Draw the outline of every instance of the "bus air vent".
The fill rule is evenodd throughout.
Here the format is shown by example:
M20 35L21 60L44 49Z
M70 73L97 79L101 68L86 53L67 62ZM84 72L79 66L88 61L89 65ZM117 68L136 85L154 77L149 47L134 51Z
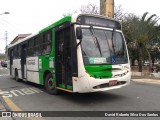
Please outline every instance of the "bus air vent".
M101 84L97 86L94 86L93 89L97 89L109 87L113 87L108 84L110 83L104 83L106 84ZM126 81L120 81L115 85L114 86L122 85L126 83Z
M93 77L98 79L102 79L109 78L109 76L100 76L94 75Z

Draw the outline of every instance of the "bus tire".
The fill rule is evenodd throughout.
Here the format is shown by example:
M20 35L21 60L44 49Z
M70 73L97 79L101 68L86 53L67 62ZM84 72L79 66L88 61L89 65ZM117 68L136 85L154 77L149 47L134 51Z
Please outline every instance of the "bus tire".
M54 84L54 80L51 74L52 73L50 73L46 75L45 80L45 88L48 93L53 95L57 95L59 92L60 91L56 89Z
M18 77L18 72L16 68L15 73L15 80L18 82L20 82L20 79Z

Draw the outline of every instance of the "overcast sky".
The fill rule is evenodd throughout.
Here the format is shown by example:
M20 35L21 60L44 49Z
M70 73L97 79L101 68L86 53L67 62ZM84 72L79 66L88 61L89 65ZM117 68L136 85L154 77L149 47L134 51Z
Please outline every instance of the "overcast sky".
M0 0L0 14L4 12L10 12L10 14L8 15L0 15L0 53L4 52L5 45L5 41L4 39L6 30L8 33L8 43L14 39L18 34L29 33L33 33L33 34L37 32L43 28L55 22L61 18L64 13L74 12L75 10L79 9L81 5L85 5L89 3L93 3L99 6L99 0ZM160 9L159 5L159 0L115 0L115 6L123 5L122 6L123 10L126 12L130 13L134 13L137 15L141 15L145 12L147 11L151 14L157 14L157 16L160 16L160 12L159 14Z

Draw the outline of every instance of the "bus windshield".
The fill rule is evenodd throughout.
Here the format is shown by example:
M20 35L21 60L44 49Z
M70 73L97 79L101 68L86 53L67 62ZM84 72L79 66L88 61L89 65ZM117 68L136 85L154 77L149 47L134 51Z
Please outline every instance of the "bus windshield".
M105 30L92 28L82 28L82 32L83 36L81 47L82 45L82 52L84 63L85 65L96 64L124 64L128 62L126 47L124 41L123 37L121 32Z

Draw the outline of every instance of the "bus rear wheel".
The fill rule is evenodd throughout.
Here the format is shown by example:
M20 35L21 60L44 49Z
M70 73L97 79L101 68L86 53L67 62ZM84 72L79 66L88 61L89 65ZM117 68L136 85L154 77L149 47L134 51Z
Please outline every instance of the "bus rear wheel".
M47 76L45 78L45 87L46 91L50 94L56 95L60 92L55 88L54 80L51 74L47 74Z

